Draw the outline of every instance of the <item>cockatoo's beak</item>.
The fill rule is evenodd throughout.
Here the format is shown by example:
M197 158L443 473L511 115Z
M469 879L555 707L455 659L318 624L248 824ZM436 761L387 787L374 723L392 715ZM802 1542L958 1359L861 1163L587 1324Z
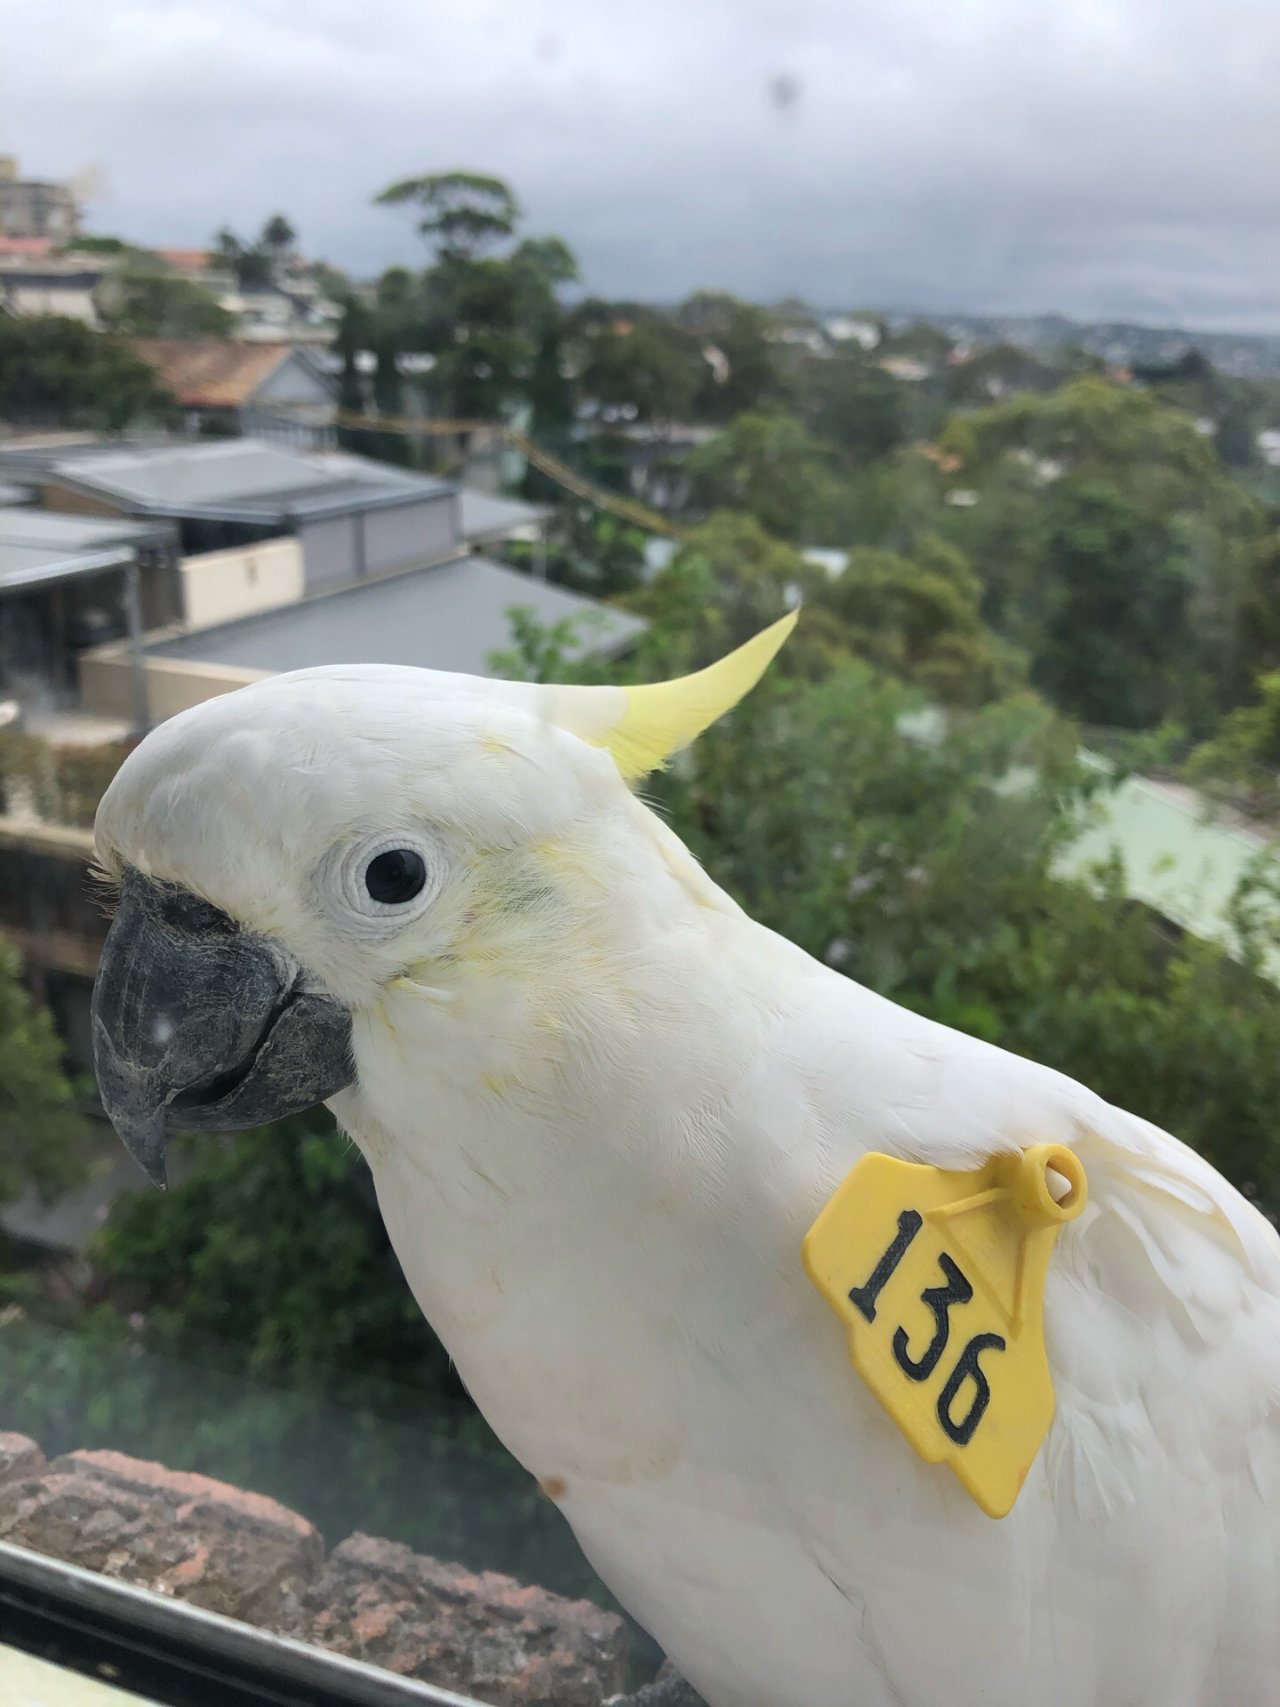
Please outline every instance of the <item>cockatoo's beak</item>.
M155 1185L165 1185L164 1139L174 1130L225 1130L255 1126L310 1108L348 1086L354 1080L349 1013L328 997L302 988L300 967L272 940L240 930L227 915L189 893L127 870L119 907L104 946L91 1002L95 1069L103 1105L123 1143Z

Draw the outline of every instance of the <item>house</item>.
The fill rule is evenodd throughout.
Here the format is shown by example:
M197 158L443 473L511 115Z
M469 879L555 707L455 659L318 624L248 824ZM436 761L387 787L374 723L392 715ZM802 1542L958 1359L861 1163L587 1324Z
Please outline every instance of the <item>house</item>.
M0 235L19 239L44 239L62 243L73 237L78 231L80 214L75 194L69 183L21 178L17 158L0 154Z
M209 338L186 340L135 338L131 344L184 411L189 432L264 433L315 449L332 442L332 424L337 402L337 384L332 374L305 350L288 343Z
M139 680L131 674L127 698L109 731L94 729L80 715L79 661L87 649L126 638L139 645L145 628L174 620L172 569L176 553L171 530L163 524L53 514L25 507L0 508L0 699L12 708L7 720L54 740L94 742L123 732L117 725L145 727L149 719Z
M45 508L12 510L49 534L74 532L86 544L140 531L153 550L139 560L139 625L148 632L146 716L134 677L142 668L140 630L104 632L90 668L50 617L45 622L49 648L63 661L44 668L77 692L84 716L145 723L276 667L274 638L243 652L246 635L286 636L288 658L323 662L368 632L362 612L395 608L405 630L388 625L380 656L474 672L509 641L508 608L527 601L548 624L597 609L592 603L474 555L484 545L539 535L548 511L344 453L303 454L256 440L157 441L63 442L0 448L0 479L38 498ZM310 612L322 596L382 585L393 578L399 590L341 606L352 614L350 626ZM615 634L628 643L638 629L632 620L607 611L597 649L609 653ZM401 578L438 568L441 574L409 584ZM183 685L177 687L172 659L182 660Z
M882 358L877 365L891 377L906 383L920 383L931 377L933 370L928 363L914 357L903 355L893 355Z
M50 237L0 237L0 310L15 315L61 315L96 327L98 319L94 293L105 271L101 257L57 251Z
M184 558L238 550L286 537L297 541L302 563L300 594L448 557L462 540L456 486L349 454L306 455L256 438L95 443L46 452L7 452L0 443L0 479L36 481L43 505L60 512L169 520L175 527Z
M646 626L641 619L474 554L459 553L449 561L341 589L207 629L146 639L141 649L152 715L156 721L271 674L329 664L376 663L433 668L477 675L495 675L492 658L512 645L510 612L521 607L547 628L569 619L578 630L570 650L610 659L631 649ZM107 721L125 714L132 689L130 647L115 641L82 659L81 678L84 711Z
M882 339L881 328L875 321L860 317L839 315L827 318L823 323L823 329L830 340L835 343L856 342L863 350L868 352L877 347Z

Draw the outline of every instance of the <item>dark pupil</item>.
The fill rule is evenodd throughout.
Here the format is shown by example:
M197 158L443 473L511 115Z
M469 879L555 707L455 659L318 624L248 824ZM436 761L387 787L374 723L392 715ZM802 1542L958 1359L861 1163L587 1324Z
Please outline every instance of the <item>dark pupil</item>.
M416 897L423 889L426 879L425 863L418 853L409 849L393 849L379 855L370 862L365 872L365 886L370 897L376 902L388 905L402 904Z

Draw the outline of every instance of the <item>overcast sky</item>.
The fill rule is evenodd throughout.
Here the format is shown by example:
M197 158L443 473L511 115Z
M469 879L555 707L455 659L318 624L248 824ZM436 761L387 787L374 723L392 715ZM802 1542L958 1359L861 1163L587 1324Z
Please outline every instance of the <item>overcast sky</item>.
M0 146L40 177L100 168L90 227L153 244L204 244L221 222L249 229L279 208L299 227L307 250L364 275L421 253L405 214L371 207L370 196L394 177L460 166L508 177L524 203L529 231L558 231L575 247L592 291L669 299L706 285L767 299L794 292L820 304L1067 313L1209 327L1280 331L1280 5L1272 0L644 0L39 0L0 0Z

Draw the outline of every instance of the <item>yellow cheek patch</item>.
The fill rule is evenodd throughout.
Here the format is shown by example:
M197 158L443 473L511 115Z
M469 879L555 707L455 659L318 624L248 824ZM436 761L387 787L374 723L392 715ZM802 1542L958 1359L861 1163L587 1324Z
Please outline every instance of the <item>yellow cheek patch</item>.
M1084 1170L1074 1152L1061 1146L1040 1144L1019 1155L996 1157L975 1171L948 1171L872 1153L862 1158L818 1217L803 1242L803 1260L808 1276L848 1330L850 1356L855 1368L920 1457L929 1463L946 1462L981 1509L993 1518L1010 1511L1053 1418L1055 1402L1043 1337L1043 1290L1059 1229L1082 1212L1088 1196ZM1049 1170L1066 1182L1066 1194L1050 1191Z

